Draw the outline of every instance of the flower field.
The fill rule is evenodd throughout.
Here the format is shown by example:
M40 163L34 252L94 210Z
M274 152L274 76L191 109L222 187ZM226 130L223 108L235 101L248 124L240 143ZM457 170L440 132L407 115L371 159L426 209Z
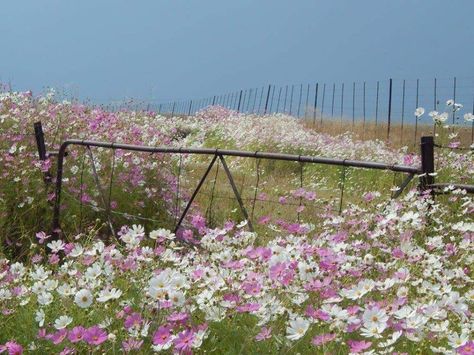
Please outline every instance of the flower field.
M0 354L38 353L83 354L87 353L242 354L430 354L474 354L474 198L465 191L447 187L443 196L418 191L416 178L397 200L389 197L404 178L394 173L266 161L253 161L237 158L228 161L256 230L251 232L234 199L223 198L230 189L223 173L215 168L176 235L172 230L209 160L192 155L131 153L123 150L68 148L63 183L63 201L61 207L61 239L52 237L51 224L54 186L45 179L45 173L55 177L55 159L38 160L32 123L42 121L48 150L55 151L66 138L73 138L154 146L230 148L251 151L279 152L420 166L418 151L412 147L395 147L382 141L362 141L349 134L333 136L312 130L291 117L280 115L256 116L239 114L219 107L210 107L191 117L167 117L151 112L120 111L116 112L55 99L53 92L37 98L28 93L0 93ZM439 182L474 184L473 150L437 149L435 154L436 178ZM444 127L446 114L416 109L415 116L436 124L438 144L452 148L459 148L457 127ZM458 103L447 101L447 110L462 111ZM472 120L472 113L464 112L464 120Z

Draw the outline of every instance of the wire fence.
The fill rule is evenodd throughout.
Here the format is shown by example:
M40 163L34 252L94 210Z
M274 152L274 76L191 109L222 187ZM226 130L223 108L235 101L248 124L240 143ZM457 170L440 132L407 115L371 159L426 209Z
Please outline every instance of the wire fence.
M271 85L235 91L203 98L171 101L162 103L146 102L106 106L110 109L120 109L149 110L168 115L193 115L204 108L217 105L242 113L260 115L281 113L299 118L323 131L334 133L352 132L358 134L363 138L377 138L417 144L421 135L436 134L433 120L428 115L429 111L449 112L449 117L445 124L458 127L460 131L460 138L464 144L474 144L474 121L464 119L464 114L474 112L474 77L454 77L452 78L435 78L427 80L415 79L390 79L373 82L311 83L283 85ZM424 107L427 113L418 120L414 114L417 107ZM451 106L447 107L448 99L463 105L454 111Z

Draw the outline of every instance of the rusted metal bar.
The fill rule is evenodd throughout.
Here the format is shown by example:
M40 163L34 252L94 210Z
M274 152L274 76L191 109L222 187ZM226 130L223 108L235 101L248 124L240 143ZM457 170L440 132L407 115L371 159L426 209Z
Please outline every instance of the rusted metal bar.
M254 232L254 229L251 221L246 210L239 192L236 186L231 173L229 169L223 156L224 155L219 155L219 158L225 171L235 196L238 202L243 215L246 220L247 220L250 231Z
M163 147L154 147L115 143L84 140L72 139L64 142L61 147L65 149L70 145L91 146L107 148L111 148L154 153L178 153L187 154L210 155L215 155L245 157L299 162L314 163L330 165L375 169L418 174L422 171L419 167L415 167L377 162L363 161L347 159L338 159L310 156L280 153L243 151L222 149L204 148L185 148ZM61 148L59 154L61 157Z

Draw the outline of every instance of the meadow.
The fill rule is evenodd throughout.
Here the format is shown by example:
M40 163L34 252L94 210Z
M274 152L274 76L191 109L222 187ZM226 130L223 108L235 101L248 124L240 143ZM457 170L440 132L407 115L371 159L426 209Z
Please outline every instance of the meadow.
M349 134L326 122L325 128L281 114L259 116L240 114L218 106L209 107L192 116L164 116L153 112L122 110L117 112L57 99L53 92L35 98L28 92L0 93L0 345L0 353L102 353L329 354L474 353L474 253L474 198L465 191L448 187L441 196L419 191L416 176L399 198L391 198L405 176L393 172L245 158L226 158L251 221L244 218L220 163L214 165L176 235L173 229L211 158L205 156L131 152L119 149L69 147L63 178L60 239L55 239L51 231L56 157L39 161L33 131L33 122L42 121L48 151L56 151L65 139L71 138L154 146L225 148L372 161L419 167L419 147L413 143L413 126L403 128L407 138L385 142L369 125ZM436 182L474 184L473 146L466 126L445 126L446 116L459 107L448 100L445 113L415 112L420 121L418 134L436 133L436 143L443 146L435 152ZM465 112L462 116L471 123L473 113Z

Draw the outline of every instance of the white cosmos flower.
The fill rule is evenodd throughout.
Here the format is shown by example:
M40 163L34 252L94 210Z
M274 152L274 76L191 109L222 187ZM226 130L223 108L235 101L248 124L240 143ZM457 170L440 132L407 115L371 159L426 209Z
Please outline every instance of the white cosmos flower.
M448 334L448 339L449 345L453 348L457 348L464 345L468 340L469 342L469 334L467 333L462 333L459 335L458 333L454 332L455 333Z
M84 249L83 249L82 245L76 243L74 247L69 254L70 257L78 257L83 254Z
M40 305L48 305L53 302L53 297L51 294L51 293L46 292L42 292L37 296L37 300Z
M110 289L106 289L102 290L99 292L99 296L97 299L98 302L106 302L112 299L117 299L122 295L122 291L118 289L114 288Z
M390 346L394 344L399 338L402 334L402 331L396 331L398 332L394 332L392 335L387 341L379 343L379 347L385 348Z
M447 99L446 105L449 106L453 106L455 102L453 99L449 99L448 101Z
M375 323L371 323L361 328L361 335L365 337L370 337L381 338L381 333L385 330L385 326L380 326L379 324Z
M290 340L294 341L299 339L304 336L309 327L310 323L309 321L301 317L298 317L294 319L289 321L289 325L287 328L287 335L286 337Z
M68 316L64 315L56 319L54 323L54 327L59 330L62 329L66 328L73 320L74 319Z
M145 235L145 231L143 226L134 224L130 230L129 233L131 233L136 237L143 237Z
M183 292L179 291L173 291L168 294L168 296L170 301L174 303L172 304L179 307L184 305L185 301L185 297Z
M436 123L440 123L444 122L449 118L449 114L445 112L442 113L434 116L433 117L433 121Z
M57 288L57 292L62 296L64 297L73 295L76 291L76 289L68 284L63 284Z
M39 309L35 314L35 321L38 323L39 327L43 327L45 319L45 314L43 310L44 309Z
M464 117L463 115L465 121L468 122L474 122L474 114L472 113L466 113L465 115L464 113Z
M380 329L384 330L386 327L388 319L389 318L383 309L373 308L371 309L366 309L363 314L362 318L363 322L366 327L371 328L374 326Z
M65 248L65 243L61 240L56 240L47 244L47 245L51 250L53 253L57 253Z
M93 300L93 296L91 292L87 289L82 289L76 293L75 298L75 303L81 308L87 308L92 304Z
M44 286L47 291L52 291L57 288L58 284L58 282L57 280L47 279L49 280L45 280L44 285Z
M425 109L422 107L418 107L415 111L415 113L414 113L416 117L417 118L421 117L425 112Z
M359 299L364 296L367 292L360 284L359 284L354 287L350 289L344 289L340 292L341 296L342 296L349 299L355 300Z
M162 238L170 240L172 240L175 238L175 234L168 230L161 228L160 229L154 230L149 233L149 237L152 239L156 240L158 238Z
M96 263L87 269L85 274L86 278L91 279L95 279L99 277L102 273L102 267L98 264Z

